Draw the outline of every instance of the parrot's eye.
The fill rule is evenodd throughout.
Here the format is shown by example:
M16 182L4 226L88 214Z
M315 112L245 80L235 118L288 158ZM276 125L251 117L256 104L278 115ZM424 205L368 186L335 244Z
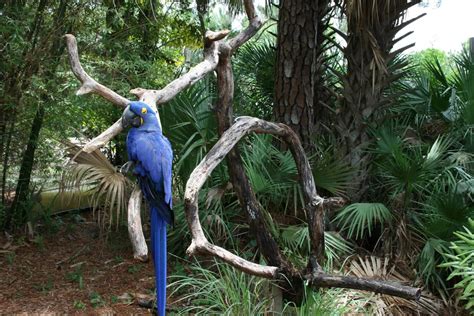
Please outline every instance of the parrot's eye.
M143 114L146 114L147 112L147 110L144 106L141 110L142 115Z

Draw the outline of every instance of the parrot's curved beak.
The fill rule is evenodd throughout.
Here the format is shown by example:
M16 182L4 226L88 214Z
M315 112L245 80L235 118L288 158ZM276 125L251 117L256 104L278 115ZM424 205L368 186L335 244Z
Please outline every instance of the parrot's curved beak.
M124 129L129 127L130 126L137 128L135 127L140 127L142 123L142 118L130 110L130 105L128 105L125 109L122 116L122 126Z

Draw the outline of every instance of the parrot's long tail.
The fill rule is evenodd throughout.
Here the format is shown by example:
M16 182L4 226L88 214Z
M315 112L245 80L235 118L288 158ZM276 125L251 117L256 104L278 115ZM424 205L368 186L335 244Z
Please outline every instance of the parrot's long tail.
M158 211L154 206L151 210L151 233L155 274L156 295L157 315L160 316L165 316L166 300L166 286L167 264L167 238L166 229L167 229L165 220L160 216Z

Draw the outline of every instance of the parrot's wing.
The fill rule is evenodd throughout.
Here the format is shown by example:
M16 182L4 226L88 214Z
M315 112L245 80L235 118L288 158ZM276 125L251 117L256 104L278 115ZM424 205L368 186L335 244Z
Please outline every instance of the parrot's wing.
M165 202L172 208L172 168L173 154L171 145L168 139L162 136L163 147L168 149L162 151L162 173L164 181Z
M140 133L137 140L135 142L136 146L132 150L136 155L137 162L136 171L139 177L142 190L149 203L153 206L160 206L164 202L168 211L164 212L163 207L159 207L161 213L166 213L160 215L164 217L167 222L173 223L173 214L171 210L172 204L172 160L173 156L171 146L169 142L164 140L163 136L153 133Z

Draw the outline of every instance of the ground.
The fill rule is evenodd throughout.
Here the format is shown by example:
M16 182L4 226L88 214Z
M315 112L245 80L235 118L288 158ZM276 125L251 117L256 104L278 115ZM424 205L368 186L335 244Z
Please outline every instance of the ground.
M35 227L35 237L27 238L23 233L17 233L11 237L0 235L0 314L85 314L90 315L119 314L151 315L151 310L138 306L134 297L141 295L149 296L153 294L154 282L153 262L142 263L135 261L125 228L109 235L107 239L100 235L100 230L92 218L92 214L85 212L78 214L67 214L55 219L50 218Z

